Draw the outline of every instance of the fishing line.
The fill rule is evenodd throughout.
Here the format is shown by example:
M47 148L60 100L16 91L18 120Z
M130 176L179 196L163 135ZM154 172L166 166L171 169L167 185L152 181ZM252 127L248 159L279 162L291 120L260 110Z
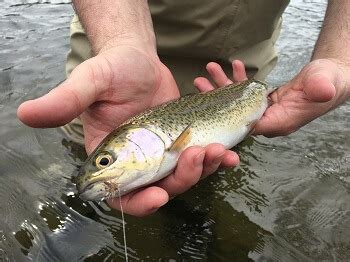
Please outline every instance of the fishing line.
M122 217L122 221L123 235L124 247L125 257L125 261L129 262L128 261L127 245L126 238L126 233L125 222L123 209L122 204L120 191L119 186L118 184L117 190L118 188L119 201L120 205L120 209Z

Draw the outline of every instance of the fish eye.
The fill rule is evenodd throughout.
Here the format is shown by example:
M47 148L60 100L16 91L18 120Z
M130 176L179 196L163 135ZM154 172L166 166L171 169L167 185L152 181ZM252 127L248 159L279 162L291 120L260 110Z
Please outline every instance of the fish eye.
M113 163L113 159L111 155L106 153L104 153L102 154L97 157L95 163L96 161L96 166L101 169L105 168L109 166Z

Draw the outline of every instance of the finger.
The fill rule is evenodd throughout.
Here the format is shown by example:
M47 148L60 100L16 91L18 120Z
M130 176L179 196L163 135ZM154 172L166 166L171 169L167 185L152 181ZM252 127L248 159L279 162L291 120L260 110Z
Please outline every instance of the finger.
M151 214L155 212L162 206L168 202L169 198L167 193L164 189L157 187L153 186L134 192L130 193L122 197L120 202L119 198L112 198L107 200L107 202L111 208L121 210L120 203L121 201L122 207L124 212L131 215L140 217L145 216Z
M234 152L225 149L225 147L221 144L214 143L205 147L206 153L203 164L203 167L202 178L204 178L212 174L217 171L217 170L220 166L225 167L230 167L237 166L239 163L239 159L238 155Z
M174 196L184 192L190 188L198 182L201 176L203 168L203 162L205 155L205 150L201 147L195 146L187 149L181 154L176 168L173 174L156 183L155 185L160 187L167 191L170 196Z
M240 82L244 81L248 79L246 73L245 67L243 63L239 60L235 60L232 62L233 74L233 78L235 82Z
M203 167L202 178L204 178L213 173L217 170L221 163L224 157L226 151L223 145L214 143L209 145L205 147L206 152L205 157L203 163Z
M63 125L69 122L78 116L89 106L96 101L98 92L103 92L104 80L96 78L96 74L93 72L98 65L94 63L93 59L90 60L83 63L76 68L68 79L47 94L37 99L27 101L20 105L17 113L20 120L31 127L55 127Z
M194 81L194 86L201 92L205 92L210 91L216 88L210 83L210 82L207 78L203 77L197 77Z
M220 65L214 62L210 62L212 63L208 63L207 67L206 67L208 72L213 79L215 83L218 87L221 87L229 85L233 83L227 76Z
M223 158L221 164L222 167L233 167L239 165L240 160L239 157L237 153L230 150L226 150Z
M327 102L334 98L336 94L336 89L334 83L334 76L331 74L335 73L330 70L331 71L322 71L315 73L312 74L306 77L304 81L304 91L307 96L311 101L316 102Z

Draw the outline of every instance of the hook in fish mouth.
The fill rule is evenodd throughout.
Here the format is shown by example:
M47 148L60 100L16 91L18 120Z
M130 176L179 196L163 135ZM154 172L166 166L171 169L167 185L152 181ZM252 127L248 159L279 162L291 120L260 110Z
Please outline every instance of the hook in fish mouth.
M105 192L106 190L107 194L105 198L106 199L116 197L117 195L116 193L120 191L119 186L120 184L113 181L106 181L104 182L105 188Z
M78 185L78 190L80 198L85 201L99 201L111 198L116 197L122 183L117 182L120 177L125 173L125 170L121 170L121 172L114 176L109 176L107 177L102 175L99 177L95 177L95 178L85 182Z

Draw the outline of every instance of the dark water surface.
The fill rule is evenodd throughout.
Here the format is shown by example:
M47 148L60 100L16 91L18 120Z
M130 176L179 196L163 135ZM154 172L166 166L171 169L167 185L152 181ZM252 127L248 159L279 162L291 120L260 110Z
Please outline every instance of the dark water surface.
M247 140L238 147L242 163L238 168L221 172L205 180L192 190L176 198L154 215L142 219L126 216L128 250L131 260L157 261L194 260L215 261L244 261L248 260L271 261L350 261L350 103L315 121L289 137L269 139L262 137ZM83 156L81 149L69 143L58 130L35 130L24 126L16 119L16 109L22 101L44 94L64 78L64 61L68 46L69 22L73 12L72 7L63 1L6 1L0 1L0 204L0 261L74 261L78 260L95 261L116 261L124 259L123 242L120 213L109 209L105 204L85 203L74 195L75 188L70 181L72 174L82 162ZM281 54L278 66L269 77L270 83L279 84L291 78L308 60L322 21L327 0L293 0L284 16L284 29L278 45Z

